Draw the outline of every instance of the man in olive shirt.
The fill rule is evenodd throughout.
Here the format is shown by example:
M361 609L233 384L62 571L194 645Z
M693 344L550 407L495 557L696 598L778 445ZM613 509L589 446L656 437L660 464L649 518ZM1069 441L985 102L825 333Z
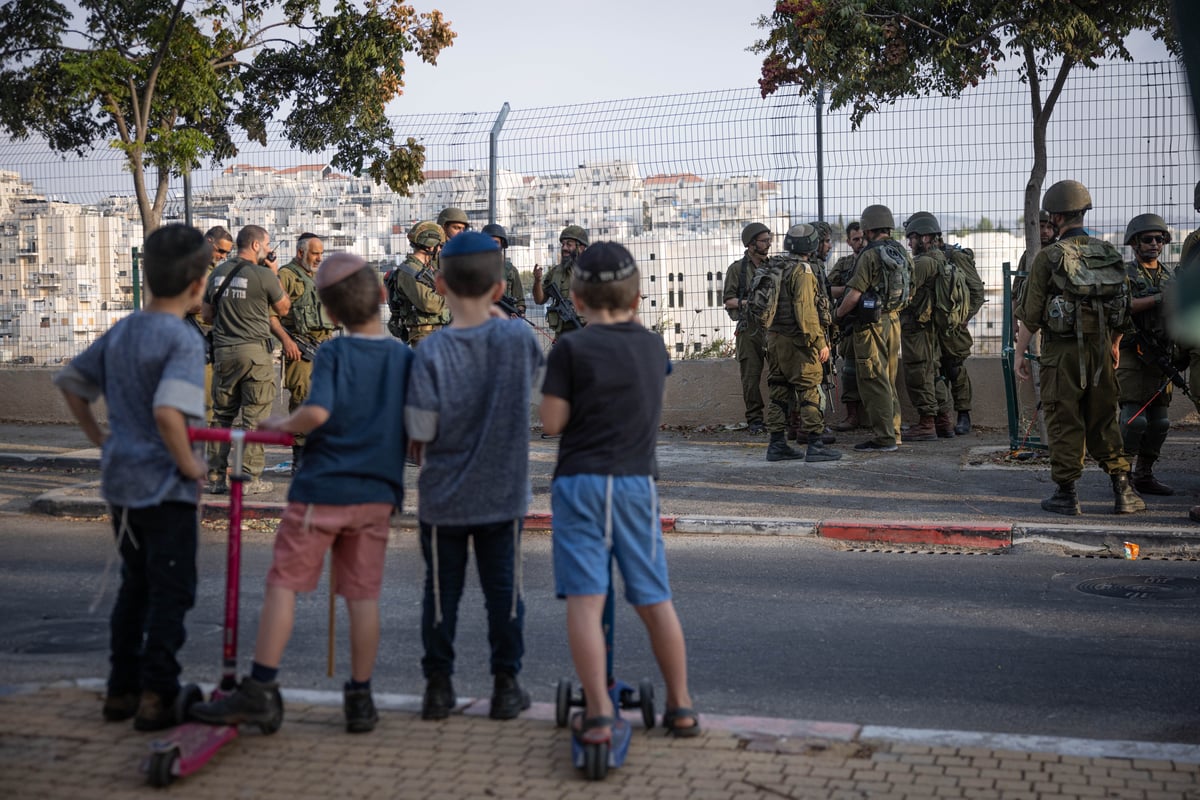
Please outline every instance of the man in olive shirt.
M567 225L560 234L560 262L543 275L542 267L535 265L532 276L533 280L532 292L534 301L539 304L546 304L550 298L550 286L556 288L564 303L570 304L570 286L576 260L589 245L589 236L587 231L579 225ZM581 327L572 321L563 318L555 303L546 313L547 325L553 330L556 339ZM586 320L571 306L581 323L586 324Z
M206 288L202 312L205 321L213 326L214 352L213 425L229 429L240 411L243 429L252 429L269 414L276 395L272 354L271 309L281 316L289 314L291 304L276 275L278 265L269 246L269 234L261 226L247 225L236 236L237 256L218 266L212 273ZM230 445L226 443L210 443L208 453L208 493L219 494L227 492L226 474ZM246 445L244 467L251 479L243 488L246 494L260 494L271 490L271 484L261 480L264 463L263 445Z
M225 261L234 248L233 237L225 227L220 225L210 228L205 235L206 241L212 245L213 253L208 269L209 277L217 265ZM213 376L211 353L207 353L205 368L205 390L206 424L212 426L212 403L211 399ZM186 319L206 338L211 330L211 326L204 322L202 312L202 297Z
M755 222L748 225L742 230L741 241L746 249L742 258L730 264L725 275L723 298L724 306L731 319L737 322L735 330L735 353L740 373L748 433L759 434L764 432L764 403L761 387L762 376L766 359L766 343L764 331L748 314L743 316L742 312L748 298L751 281L756 269L766 262L773 239L770 229L764 224Z

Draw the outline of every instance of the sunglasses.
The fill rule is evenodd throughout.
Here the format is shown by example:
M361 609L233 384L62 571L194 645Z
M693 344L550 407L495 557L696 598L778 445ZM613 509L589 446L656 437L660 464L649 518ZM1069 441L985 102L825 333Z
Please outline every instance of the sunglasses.
M1141 244L1163 244L1167 241L1166 237L1159 235L1144 235L1138 238Z
M215 254L219 257L224 257L228 255L232 251L229 249L223 249L219 247L214 247Z

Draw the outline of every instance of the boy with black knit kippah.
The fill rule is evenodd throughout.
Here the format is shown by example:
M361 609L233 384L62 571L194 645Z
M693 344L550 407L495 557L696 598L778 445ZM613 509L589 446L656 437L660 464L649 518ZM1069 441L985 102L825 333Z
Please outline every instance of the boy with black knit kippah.
M671 365L660 337L645 329L638 320L639 270L629 250L614 242L595 243L579 257L571 285L572 300L589 325L556 343L549 357L540 414L546 434L562 434L552 488L553 548L556 594L567 599L567 626L572 655L588 706L582 718L573 724L576 736L588 744L611 740L614 708L607 690L606 645L601 622L609 585L609 558L614 557L624 579L626 597L645 624L668 690L663 725L676 736L694 736L700 733L699 717L693 710L687 682L686 646L669 588L656 486L657 470L655 450L665 379Z

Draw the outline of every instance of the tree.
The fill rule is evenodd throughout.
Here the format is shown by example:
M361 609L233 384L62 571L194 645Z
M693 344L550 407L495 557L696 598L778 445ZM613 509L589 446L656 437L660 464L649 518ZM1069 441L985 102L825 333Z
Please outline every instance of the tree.
M365 174L403 194L420 179L425 149L412 138L399 143L384 111L387 102L402 93L405 55L412 52L431 65L455 36L438 10L419 14L402 0L369 0L361 10L348 0L338 0L327 14L320 0L245 0L236 4L197 0L77 0L78 15L59 0L11 0L0 7L0 123L0 127L18 140L38 133L56 153L83 155L104 142L123 151L131 174L145 233L159 226L170 179L198 167L203 159L223 160L237 154L234 136L239 129L249 140L266 145L267 122L284 111L285 137L291 146L309 152L331 149L333 167L358 175ZM153 192L147 187L148 169L153 169Z
M1024 230L1030 258L1040 247L1038 223L1042 185L1047 171L1046 128L1070 72L1077 66L1093 69L1100 58L1132 59L1123 43L1133 29L1147 29L1177 55L1179 46L1170 24L1169 0L841 0L778 0L773 13L758 20L768 36L750 49L764 55L759 84L764 98L784 85L795 85L814 97L820 88L830 91L830 108L850 107L854 129L871 112L898 99L937 93L953 98L997 72L996 65L1009 56L1020 60L1020 80L1028 85L1032 128L1033 162L1024 197Z

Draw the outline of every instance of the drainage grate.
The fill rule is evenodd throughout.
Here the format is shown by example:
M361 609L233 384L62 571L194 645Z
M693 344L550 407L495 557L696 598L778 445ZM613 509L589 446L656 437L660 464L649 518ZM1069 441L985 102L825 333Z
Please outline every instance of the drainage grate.
M1152 576L1120 576L1087 580L1078 584L1076 588L1085 593L1114 598L1144 600L1171 600L1200 598L1200 580L1191 578Z
M938 549L934 550L920 549L902 549L879 547L856 547L854 548L842 548L843 552L882 554L943 555L973 556L978 555L1001 555L1006 554L1007 550L1002 548L983 550Z
M1145 561L1177 561L1195 562L1200 561L1200 557L1191 555L1151 556L1141 555L1138 560ZM1115 553L1103 552L1105 553L1072 553L1068 555L1073 558L1127 560L1126 556Z

